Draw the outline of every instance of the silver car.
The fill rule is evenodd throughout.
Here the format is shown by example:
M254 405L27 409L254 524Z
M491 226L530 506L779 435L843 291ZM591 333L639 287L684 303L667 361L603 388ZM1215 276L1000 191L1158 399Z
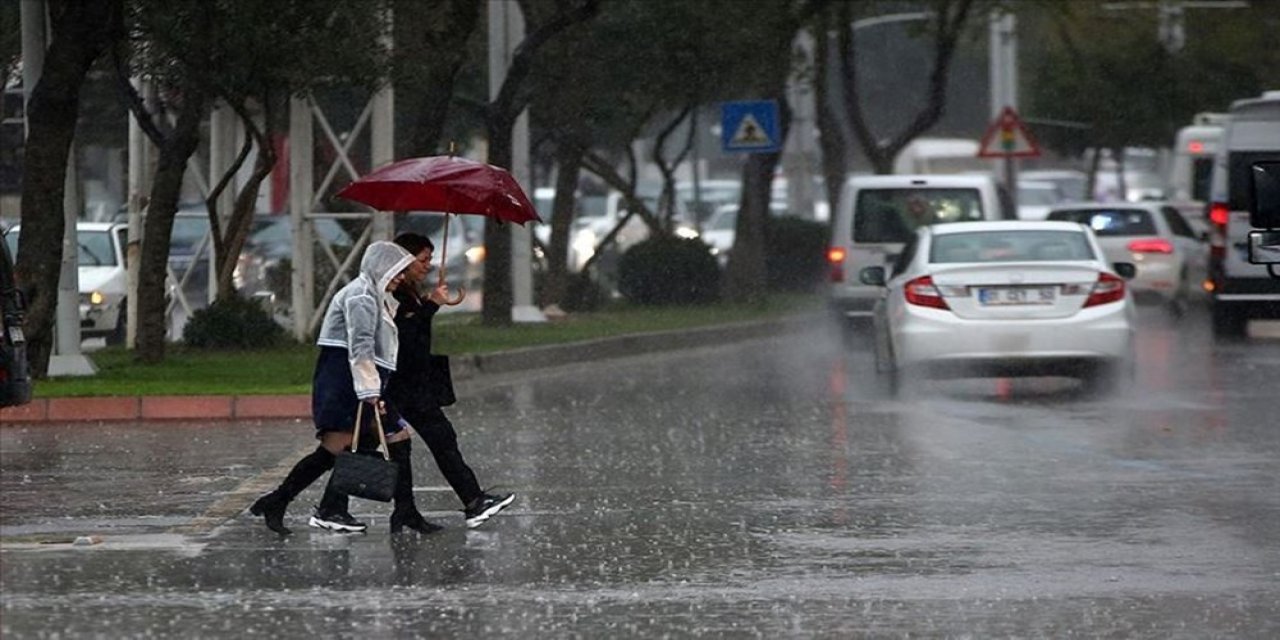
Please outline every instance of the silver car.
M1141 203L1085 203L1060 205L1049 211L1047 219L1075 222L1091 227L1109 262L1132 262L1138 271L1130 283L1137 303L1166 304L1178 315L1183 311L1190 295L1207 273L1208 247L1205 235L1194 230L1178 209L1166 203L1145 202Z
M1091 385L1113 381L1119 372L1130 371L1135 312L1125 277L1133 274L1131 263L1109 264L1093 233L1081 224L1065 222L990 221L940 224L918 228L889 271L874 265L859 272L863 284L883 286L882 296L873 309L877 370L894 390L903 373L950 377L1061 375L1081 378Z

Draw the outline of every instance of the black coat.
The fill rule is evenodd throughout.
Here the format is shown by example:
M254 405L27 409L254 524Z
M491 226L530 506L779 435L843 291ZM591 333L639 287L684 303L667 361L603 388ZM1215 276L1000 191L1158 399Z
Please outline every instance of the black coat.
M447 359L442 363L443 356L432 356L432 320L440 307L436 303L398 290L395 294L399 304L394 320L398 330L399 343L396 368L387 386L387 396L396 406L421 409L452 404L452 386L448 379Z

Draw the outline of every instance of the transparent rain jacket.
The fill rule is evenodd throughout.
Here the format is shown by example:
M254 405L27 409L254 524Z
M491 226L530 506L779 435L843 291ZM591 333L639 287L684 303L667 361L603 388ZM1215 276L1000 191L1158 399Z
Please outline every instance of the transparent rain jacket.
M377 368L381 367L390 371L395 371L398 346L397 330L394 319L398 303L392 294L386 292L386 285L415 258L395 243L381 241L370 244L362 257L359 275L335 294L327 309L317 340L318 345L347 349L356 397L363 399L380 395L381 384Z

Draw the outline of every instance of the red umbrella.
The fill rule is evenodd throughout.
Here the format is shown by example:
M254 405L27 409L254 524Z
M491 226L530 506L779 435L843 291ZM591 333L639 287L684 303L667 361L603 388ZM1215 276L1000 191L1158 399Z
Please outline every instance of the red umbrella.
M365 204L382 211L437 211L447 214L439 278L442 283L445 278L445 260L447 256L448 213L479 215L522 224L531 221L541 221L535 209L515 179L506 170L488 164L453 156L433 156L405 159L382 167L352 182L336 195L340 197ZM449 304L458 304L466 293L463 289L458 298Z

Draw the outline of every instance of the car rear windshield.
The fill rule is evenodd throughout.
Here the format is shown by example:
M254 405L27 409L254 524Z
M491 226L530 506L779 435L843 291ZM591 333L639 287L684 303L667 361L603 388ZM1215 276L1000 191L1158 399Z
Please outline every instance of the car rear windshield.
M872 243L902 243L909 240L917 227L932 224L984 220L980 193L976 188L916 188L863 189L859 191L855 207L853 238L855 242Z
M1050 230L1028 230L1024 231L994 231L934 234L930 247L929 263L978 263L1044 261L1068 261L1091 260L1096 258L1086 236L1083 232Z
M1056 210L1050 213L1046 219L1051 220L1076 222L1090 227L1098 237L1119 236L1152 235L1159 233L1148 211L1137 209L1110 208L1105 209Z

